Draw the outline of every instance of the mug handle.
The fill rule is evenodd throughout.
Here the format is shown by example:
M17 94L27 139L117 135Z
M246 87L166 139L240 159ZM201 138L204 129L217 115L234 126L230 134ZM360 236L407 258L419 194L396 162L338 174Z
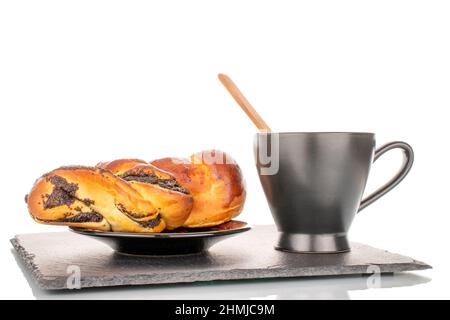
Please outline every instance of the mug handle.
M402 167L396 175L389 181L381 187L365 198L361 202L358 212L362 210L383 196L390 191L400 183L406 176L409 172L411 168L414 161L414 153L412 147L408 144L404 142L397 141L388 143L377 149L374 156L374 162L382 155L388 151L394 149L398 148L403 150L404 159Z

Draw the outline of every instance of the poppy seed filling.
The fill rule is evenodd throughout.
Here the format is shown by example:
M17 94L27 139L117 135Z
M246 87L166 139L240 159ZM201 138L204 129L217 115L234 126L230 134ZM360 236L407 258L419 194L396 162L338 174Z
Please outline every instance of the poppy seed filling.
M47 194L42 198L44 198L43 205L44 209L49 209L64 205L70 206L77 200L83 203L88 207L96 203L94 200L86 198L87 199L80 199L76 197L76 192L78 189L78 185L75 183L70 183L64 178L60 176L55 175L47 178L54 186L53 190L51 194Z
M85 213L84 212L70 218L64 218L56 220L53 221L56 222L72 222L76 223L95 222L100 222L103 220L103 216L97 212L93 212Z
M75 194L78 189L78 185L74 183L70 183L64 178L60 176L55 176L48 177L48 180L52 183L54 187L52 193L46 195L46 198L43 203L44 209L49 209L63 205L69 205L73 204L76 199Z
M147 215L133 212L127 209L121 204L120 203L116 205L117 209L128 216L132 220L140 225L145 228L153 228L159 225L161 221L161 219L160 214L157 214L155 218L145 221L140 221L135 219L141 219L145 217Z
M161 221L161 216L158 214L155 218L148 221L135 221L138 223L143 227L146 228L153 228L159 225Z
M62 218L54 220L51 220L37 219L44 222L53 223L51 222L62 223L80 223L95 222L97 223L102 221L103 220L103 216L97 212L93 211L91 212L84 212L72 217L66 218Z
M138 174L126 174L121 176L121 178L127 181L133 181L152 184L156 184L163 188L179 192L186 194L189 194L189 191L178 184L178 182L174 179L162 179L158 178L155 174L140 173Z

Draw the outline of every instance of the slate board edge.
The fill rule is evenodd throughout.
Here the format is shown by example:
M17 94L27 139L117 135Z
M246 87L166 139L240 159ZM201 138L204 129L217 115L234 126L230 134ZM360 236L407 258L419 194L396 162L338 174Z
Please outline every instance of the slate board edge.
M35 264L34 260L35 256L27 252L25 248L20 245L19 241L17 234L13 239L9 239L21 259L21 262L25 264L25 266L30 272L32 277L41 289L52 289L53 285L45 280L44 277L39 270L38 266ZM59 289L64 289L63 287Z
M264 279L310 278L312 277L335 276L358 275L364 275L373 274L367 272L367 266L362 265L358 266L346 267L345 270L333 271L332 269L313 272L309 274L305 271L312 268L286 269L281 270L275 269L250 271L252 270L244 270L248 275L244 275L241 270L236 269L227 271L227 275L223 276L223 271L209 271L196 275L176 273L176 281L166 273L163 278L158 277L158 274L148 275L138 275L119 277L106 277L86 278L82 279L81 284L82 288L92 288L139 285L152 285L173 284L216 281L251 280ZM426 270L428 268L424 266L407 263L402 264L396 264L397 268L393 268L394 265L386 266L381 266L381 274L387 274L395 272ZM46 286L45 289L52 290L61 290L67 288L60 286L56 286L53 282L52 286Z
M227 271L225 277L223 271L206 271L201 274L193 275L189 273L175 273L176 281L167 274L159 278L157 274L147 275L139 275L115 277L86 277L81 279L81 288L89 288L112 287L132 285L151 285L202 282L213 281L240 280L262 279L311 277L357 275L371 274L373 272L368 270L368 266L377 264L362 264L364 265L347 266L338 271L335 267L323 267L319 273L315 267L286 269L270 268L263 270L246 270L236 269ZM41 289L48 290L62 290L67 289L65 277L46 279L40 272L34 261L34 255L27 253L25 248L21 245L17 234L11 241L12 245L19 255L22 261L30 272L34 280ZM387 273L426 270L433 267L423 262L411 258L411 262L386 265L379 265L381 273Z

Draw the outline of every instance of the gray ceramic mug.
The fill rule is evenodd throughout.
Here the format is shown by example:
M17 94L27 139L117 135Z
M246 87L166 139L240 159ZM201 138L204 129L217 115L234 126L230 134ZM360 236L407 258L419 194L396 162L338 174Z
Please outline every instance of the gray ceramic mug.
M375 201L395 187L408 173L412 166L414 157L412 148L405 142L391 142L375 150L375 135L371 133L258 133L255 139L255 156L259 177L279 233L276 249L293 252L329 253L350 251L347 234L355 214ZM404 151L404 162L399 172L388 182L363 200L362 198L372 163L386 152L398 148Z

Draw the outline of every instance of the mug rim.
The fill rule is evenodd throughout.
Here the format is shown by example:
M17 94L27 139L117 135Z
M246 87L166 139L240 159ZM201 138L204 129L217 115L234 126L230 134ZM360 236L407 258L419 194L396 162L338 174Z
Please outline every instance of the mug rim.
M287 135L370 135L374 136L375 134L376 133L368 132L340 132L336 131L336 132L332 131L328 132L295 132L291 131L293 132L257 132L256 135L266 135L270 134Z

